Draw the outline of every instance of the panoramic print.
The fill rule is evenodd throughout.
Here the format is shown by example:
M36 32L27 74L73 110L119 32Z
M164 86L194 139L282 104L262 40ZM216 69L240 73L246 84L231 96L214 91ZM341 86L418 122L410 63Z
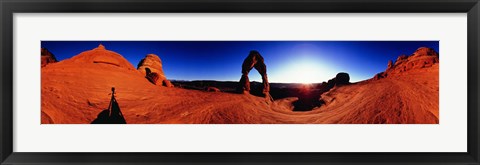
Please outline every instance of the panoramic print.
M41 41L41 124L47 124L439 124L439 41Z

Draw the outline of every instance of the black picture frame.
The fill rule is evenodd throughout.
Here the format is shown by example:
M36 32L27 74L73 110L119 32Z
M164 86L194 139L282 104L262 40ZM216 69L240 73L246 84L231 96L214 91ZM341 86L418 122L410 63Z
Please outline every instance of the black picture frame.
M480 34L479 29L480 7L479 0L334 0L194 0L55 0L0 0L1 20L1 69L0 75L2 84L0 88L1 120L0 125L1 151L0 160L1 164L391 164L479 164L479 129L478 96L479 90L478 86ZM468 152L462 153L27 153L13 152L13 88L14 84L13 79L13 13L91 13L145 13L149 12L164 13L194 13L198 12L221 13L329 13L410 13L467 13L468 27L468 127Z

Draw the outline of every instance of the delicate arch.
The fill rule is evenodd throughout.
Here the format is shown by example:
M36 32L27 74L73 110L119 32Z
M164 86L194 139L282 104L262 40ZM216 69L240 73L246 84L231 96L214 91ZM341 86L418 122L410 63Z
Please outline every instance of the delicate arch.
M264 62L264 58L262 57L258 51L252 50L244 61L242 65L242 76L240 80L240 88L241 92L246 93L250 92L250 82L248 76L249 73L254 67L262 77L263 89L263 94L268 95L270 89L268 81L266 66Z

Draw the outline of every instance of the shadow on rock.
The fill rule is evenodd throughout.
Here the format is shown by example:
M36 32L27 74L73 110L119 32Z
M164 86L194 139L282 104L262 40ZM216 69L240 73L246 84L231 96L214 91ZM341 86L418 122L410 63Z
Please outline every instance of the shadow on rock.
M115 98L115 88L112 88L112 95L110 103L108 109L106 109L99 113L97 117L94 121L91 122L91 124L127 124L125 118L124 118L119 106L119 105Z

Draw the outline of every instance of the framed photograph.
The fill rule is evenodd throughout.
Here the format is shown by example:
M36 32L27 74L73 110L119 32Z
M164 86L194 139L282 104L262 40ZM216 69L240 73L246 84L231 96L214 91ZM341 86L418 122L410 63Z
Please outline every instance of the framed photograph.
M58 0L21 1L1 1L2 42L1 71L1 164L283 164L479 164L478 122L479 6L478 0L453 1L448 0L380 1L358 0L325 1L321 0L294 1L290 0L175 1L163 0L142 1L122 0L64 1Z

